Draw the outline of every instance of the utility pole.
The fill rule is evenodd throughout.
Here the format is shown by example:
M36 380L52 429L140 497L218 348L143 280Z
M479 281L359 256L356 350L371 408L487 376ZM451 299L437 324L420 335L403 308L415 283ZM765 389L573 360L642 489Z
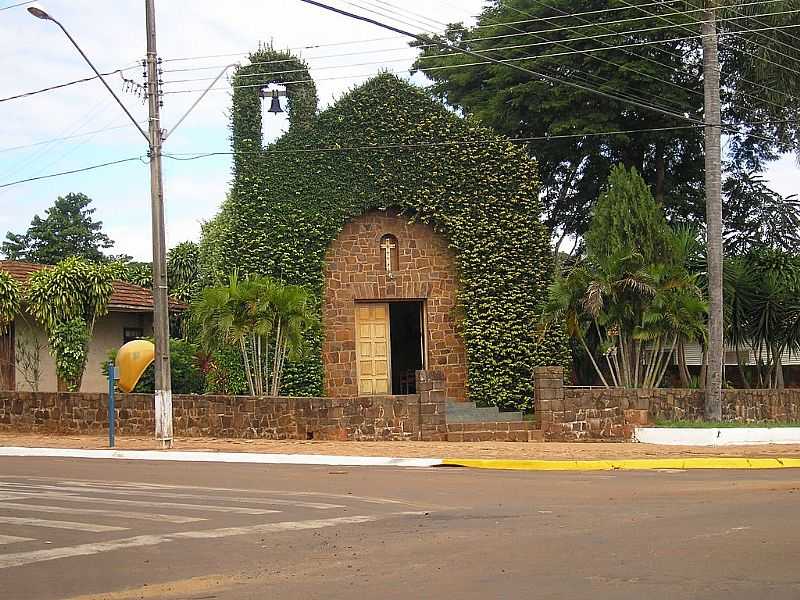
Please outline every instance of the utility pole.
M154 321L153 325L155 345L155 419L156 437L164 448L171 448L173 436L171 370L169 344L169 316L163 196L162 163L162 132L160 122L160 89L159 68L157 54L154 0L145 0L146 16L146 47L147 87L149 118L149 156L151 179L151 197Z
M151 204L153 260L153 280L155 359L155 415L156 437L166 449L173 445L171 370L169 348L169 316L162 173L162 144L188 116L223 75L238 64L227 64L190 107L184 113L169 132L161 129L160 118L160 86L156 39L154 0L145 0L147 45L146 67L147 71L147 93L149 104L149 135L143 129L63 24L38 5L28 6L27 11L36 18L52 22L58 26L76 49L148 144L151 176Z
M723 269L721 183L721 132L720 73L714 0L706 0L702 26L702 38L704 85L704 112L706 218L709 307L709 336L707 356L707 375L705 383L705 417L711 420L721 420L721 391L724 348L723 343Z

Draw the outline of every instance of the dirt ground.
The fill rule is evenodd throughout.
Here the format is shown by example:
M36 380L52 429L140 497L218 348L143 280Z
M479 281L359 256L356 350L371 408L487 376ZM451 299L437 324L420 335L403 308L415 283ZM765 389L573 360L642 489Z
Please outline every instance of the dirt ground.
M176 438L173 449L185 451L244 452L299 454L446 458L569 459L581 460L724 456L737 457L800 457L800 445L774 445L711 447L681 446L668 446L634 443L566 443L462 442L361 442L227 439L207 438ZM94 449L107 449L107 437L0 433L0 446L47 447ZM118 436L116 442L117 449L138 450L159 449L153 438Z

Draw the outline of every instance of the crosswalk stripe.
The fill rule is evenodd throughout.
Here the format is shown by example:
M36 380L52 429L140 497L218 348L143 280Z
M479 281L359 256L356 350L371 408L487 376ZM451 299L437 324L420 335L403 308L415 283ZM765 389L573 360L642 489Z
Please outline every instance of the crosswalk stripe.
M11 500L17 500L29 498L34 495L30 493L18 492L0 492L0 501Z
M17 536L5 535L0 534L0 545L3 545L15 543L29 541L36 541L32 538L22 537Z
M83 486L61 486L32 484L0 483L0 488L48 490L63 492L80 492L129 496L144 496L170 498L207 500L221 500L235 502L287 506L291 506L299 508L328 509L344 508L343 505L318 502L299 501L268 498L238 497L222 497L217 495L197 494L186 494L162 491L143 491L132 489L121 489Z
M103 532L122 531L128 528L114 526L75 522L55 520L48 520L33 518L0 516L0 523L15 525L64 529L81 531L98 533Z
M397 499L355 495L351 494L340 494L312 491L262 490L201 486L193 486L185 485L179 486L166 484L137 482L90 480L66 480L55 477L24 477L28 481L43 481L62 484L88 486L113 486L119 488L166 490L193 490L223 492L250 492L291 497L316 497L337 500L356 501L375 504L400 505L415 506L417 503ZM0 480L20 479L19 476L0 475Z
M151 513L145 513L99 509L57 506L37 505L18 503L0 502L0 510L11 510L65 514L85 514L126 519L145 520L178 524L182 524L207 520L205 518Z
M140 506L159 508L169 508L238 514L257 515L272 514L282 512L277 510L233 506L207 505L201 504L179 503L156 501L135 500L72 495L66 493L62 494L54 492L44 492L37 495L37 498L44 498L48 500L57 500L71 502Z
M151 546L182 539L210 539L249 534L262 534L315 529L351 524L373 522L383 518L397 515L388 514L381 516L354 516L302 521L292 521L258 524L249 526L137 536L133 537L88 544L0 555L0 569L71 557L93 555L115 550Z

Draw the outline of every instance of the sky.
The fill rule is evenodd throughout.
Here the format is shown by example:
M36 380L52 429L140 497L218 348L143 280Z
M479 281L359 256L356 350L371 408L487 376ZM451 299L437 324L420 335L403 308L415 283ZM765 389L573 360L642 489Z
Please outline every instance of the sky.
M34 214L42 215L58 196L80 191L94 200L95 216L117 245L110 251L143 260L151 259L149 175L144 140L98 80L0 104L0 184L137 156L142 159L90 171L0 188L0 238L8 231L24 232ZM319 91L321 109L378 72L389 70L407 78L416 53L401 36L292 0L156 0L157 51L163 60L164 102L161 126L169 130L226 64L245 61L247 53L262 43L271 43L278 49L291 49L308 62ZM2 10L21 0L0 0L0 98L92 75L89 68L55 24L33 18L22 6ZM138 0L50 0L40 4L68 29L101 72L130 67L123 75L141 84L142 68L137 64L145 55L144 1ZM164 189L167 243L169 247L186 240L199 240L201 223L213 217L225 195L231 181L231 159L225 156L189 161L164 160ZM442 30L446 22L473 22L483 3L479 0L330 0L334 6L375 17L416 32ZM166 142L164 153L229 152L230 87L224 76ZM776 162L766 174L774 189L785 195L799 192L800 169L792 156ZM107 79L137 120L146 128L147 109L139 97L128 91L119 73ZM285 116L265 115L265 140L275 139L287 125ZM403 21L365 12L367 7L400 15L389 5L402 6ZM411 81L425 84L419 75Z

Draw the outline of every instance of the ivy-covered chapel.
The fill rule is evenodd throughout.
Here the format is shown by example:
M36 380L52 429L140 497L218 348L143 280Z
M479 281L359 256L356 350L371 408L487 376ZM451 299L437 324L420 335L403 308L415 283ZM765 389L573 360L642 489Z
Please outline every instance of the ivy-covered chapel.
M565 363L567 349L562 332L540 331L536 318L553 273L549 232L541 225L536 166L522 148L469 119L461 118L421 90L387 73L353 89L324 111L318 111L316 89L304 63L291 55L266 48L251 54L251 64L238 69L233 81L232 136L234 167L232 188L218 215L204 227L201 260L206 278L237 272L269 275L289 283L305 285L318 298L321 328L304 359L287 366L282 393L289 395L357 396L414 393L414 370L424 368L444 371L449 397L510 408L528 405L532 398L532 367ZM263 89L277 84L285 88L290 122L289 131L267 147L262 144L262 105Z

